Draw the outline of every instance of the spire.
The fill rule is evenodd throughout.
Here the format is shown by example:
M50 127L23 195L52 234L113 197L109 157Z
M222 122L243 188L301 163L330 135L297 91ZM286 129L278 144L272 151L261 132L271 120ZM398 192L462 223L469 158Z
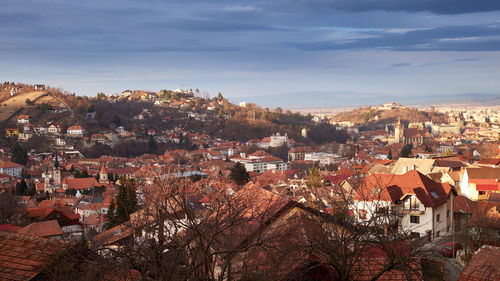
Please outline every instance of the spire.
M400 126L401 126L401 122L399 117L398 120L398 121L397 125Z
M103 163L99 173L104 174L108 174L108 172L104 164Z
M55 169L59 169L59 163L57 153L55 153L55 158L54 167Z

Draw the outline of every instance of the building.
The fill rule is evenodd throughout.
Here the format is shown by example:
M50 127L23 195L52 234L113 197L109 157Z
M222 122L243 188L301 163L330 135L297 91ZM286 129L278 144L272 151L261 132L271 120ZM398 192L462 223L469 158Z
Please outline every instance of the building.
M254 153L249 155L248 156L242 153L240 156L236 156L230 157L230 160L234 162L238 162L242 163L249 172L253 171L257 172L262 173L268 170L275 170L284 171L289 169L289 163L285 162L281 159L263 151L258 151Z
M305 158L305 154L311 152L311 151L310 147L295 147L288 151L288 159L289 161L304 160Z
M437 183L414 169L403 175L383 174L374 174L367 177L356 192L354 202L352 208L356 218L360 221L370 221L372 217L381 212L392 212L397 215L394 219L400 219L401 231L410 233L416 237L421 237L426 236L430 240L434 237L439 237L443 233L449 230L451 223L451 215L450 217L451 206L447 203L454 194L453 187L447 183Z
M37 91L42 91L46 89L45 85L43 84L38 84L34 85L34 90Z
M48 128L47 130L49 134L59 134L61 131L61 125L59 124L51 124Z
M30 115L19 115L18 118L18 124L25 124L30 123L31 119Z
M22 170L23 170L23 166L19 164L15 163L11 161L0 161L0 174L6 174L12 177L21 178Z
M490 168L482 167L480 168L466 168L461 171L460 188L460 194L467 197L471 200L475 201L480 200L487 200L491 193L500 193L500 187L499 183L500 177L500 168Z
M402 125L400 120L398 118L398 122L395 128L394 132L394 136L392 140L393 143L402 143L406 145L411 143L414 147L419 144L424 144L430 137L429 132L425 130L421 130L417 128L406 128Z
M68 128L67 131L68 136L75 137L83 137L83 135L85 131L81 126L72 126Z

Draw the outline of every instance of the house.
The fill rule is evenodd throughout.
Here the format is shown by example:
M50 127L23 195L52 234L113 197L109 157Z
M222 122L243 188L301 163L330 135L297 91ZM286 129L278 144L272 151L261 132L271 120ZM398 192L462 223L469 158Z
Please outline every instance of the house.
M26 124L31 122L31 118L30 115L19 115L18 118L18 124Z
M56 146L66 146L66 144L67 144L65 139L61 138L56 138Z
M15 163L11 161L0 161L0 174L6 174L12 177L20 178L22 173L23 167L22 165Z
M454 195L452 186L447 183L438 183L426 176L416 170L412 170L403 175L383 174L373 174L367 177L355 193L352 209L356 217L360 221L369 221L383 210L385 212L392 212L401 216L401 231L410 232L414 237L426 236L430 239L437 237L449 230L451 221L450 212L451 207L448 203L449 199Z
M90 140L91 142L95 142L103 144L104 144L109 140L102 134L92 134Z
M393 167L391 173L394 174L404 174L412 170L416 170L421 173L425 175L432 173L443 172L447 172L452 169L449 167L439 167L437 160L433 159L428 159L408 158L400 157L396 162Z
M34 85L34 90L37 91L42 91L46 89L46 86L43 84L38 84Z
M311 149L308 147L294 147L296 148L292 148L288 153L288 160L291 161L300 160L304 160L305 156L305 153L311 152Z
M62 188L65 190L79 190L81 191L86 190L90 190L95 187L100 185L94 177L91 177L87 178L64 178L62 182Z
M24 133L20 133L18 137L18 140L23 141L27 141L33 137L33 133L31 132L22 132Z
M45 271L55 262L55 258L72 248L73 244L54 239L48 239L14 233L0 232L0 249L4 250L0 256L0 275L2 280L45 280L49 279Z
M56 220L50 220L48 221L34 222L18 230L17 233L25 235L47 238L62 239L63 233L61 228Z
M57 134L61 133L61 125L59 124L51 124L48 128L47 130L49 134Z
M500 187L499 183L500 177L500 168L490 168L483 167L479 168L466 168L461 171L460 190L460 194L469 198L469 199L474 201L479 200L488 200L490 193L496 193L500 192Z
M68 136L75 137L83 137L83 135L85 131L83 127L79 126L72 126L68 128L67 131Z
M7 137L14 136L18 136L19 134L19 129L15 128L7 128L6 130L5 128L6 135Z

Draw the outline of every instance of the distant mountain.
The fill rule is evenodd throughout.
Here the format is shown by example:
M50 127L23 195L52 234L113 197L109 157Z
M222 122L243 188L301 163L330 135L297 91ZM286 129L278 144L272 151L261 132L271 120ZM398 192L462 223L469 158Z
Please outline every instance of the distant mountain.
M301 93L293 93L235 98L231 101L238 103L244 101L257 104L263 107L274 108L278 107L292 109L317 108L328 108L355 107L382 104L388 102L395 102L400 104L413 105L446 104L473 104L500 105L500 94L469 93L445 95L414 95L408 96L388 95L372 93L338 92L305 92Z

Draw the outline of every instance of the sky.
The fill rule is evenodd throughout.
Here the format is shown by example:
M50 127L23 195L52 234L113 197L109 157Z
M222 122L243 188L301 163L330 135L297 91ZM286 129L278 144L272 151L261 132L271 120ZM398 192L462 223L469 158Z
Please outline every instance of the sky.
M0 0L0 80L53 85L81 95L93 96L100 92L110 94L129 89L157 90L183 88L201 89L213 96L220 92L226 97L243 99L247 97L296 93L335 93L412 96L417 95L443 95L465 93L499 93L500 61L500 1L462 0L219 0Z

